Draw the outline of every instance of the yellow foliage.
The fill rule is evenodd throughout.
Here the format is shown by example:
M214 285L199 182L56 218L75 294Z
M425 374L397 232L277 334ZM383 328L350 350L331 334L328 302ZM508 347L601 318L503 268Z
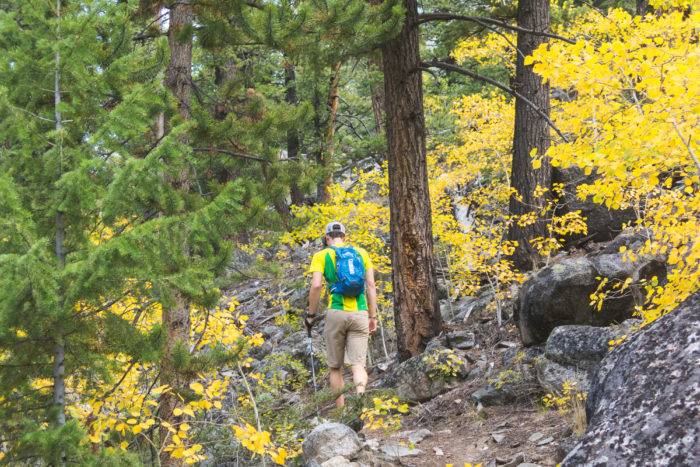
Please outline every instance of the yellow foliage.
M282 447L275 447L271 440L270 432L264 431L260 431L250 424L246 423L242 426L235 425L232 427L235 436L241 443L244 447L253 453L259 455L269 455L273 462L280 465L284 465L289 455L288 451Z
M562 131L575 136L570 142L553 145L548 152L552 165L565 167L574 166L599 176L592 183L581 185L578 194L581 199L589 198L612 209L633 208L638 212L637 226L647 233L648 240L639 251L623 251L628 260L635 261L639 256L667 255L671 268L666 285L659 285L657 280L644 284L647 292L646 303L638 309L647 324L670 311L697 289L700 283L700 247L697 234L700 230L700 197L698 193L700 166L697 156L700 145L700 82L696 77L700 64L700 50L695 44L700 15L696 9L686 13L683 9L689 1L656 1L667 13L635 18L621 9L611 10L605 22L593 13L578 19L571 29L587 39L572 45L554 41L536 50L531 59L535 70L553 86L568 90L577 97L573 101L557 103L553 118ZM620 293L631 284L615 284L612 289L606 290L607 281L602 277L600 286L592 298L592 303L599 308L607 293Z
M382 430L386 432L397 431L401 426L401 417L409 412L407 403L401 403L397 397L384 398L380 397L373 397L373 406L364 408L360 416L368 429L373 430Z

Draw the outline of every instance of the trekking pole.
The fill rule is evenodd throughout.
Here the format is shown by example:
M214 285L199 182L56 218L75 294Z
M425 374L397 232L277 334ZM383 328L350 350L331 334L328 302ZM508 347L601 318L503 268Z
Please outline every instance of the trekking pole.
M315 367L314 352L312 336L311 332L311 328L307 327L308 346L310 354L311 369L312 373L312 378L314 393L314 403L316 407L316 411L318 418L320 415L317 398L317 387L315 371Z

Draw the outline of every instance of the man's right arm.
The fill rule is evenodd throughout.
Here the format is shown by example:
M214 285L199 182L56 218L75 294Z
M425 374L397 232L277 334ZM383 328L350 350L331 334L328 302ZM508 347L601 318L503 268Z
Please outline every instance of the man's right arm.
M317 271L313 271L312 279L309 294L309 302L308 315L315 315L318 311L320 300L321 293L322 289L322 282L323 274Z

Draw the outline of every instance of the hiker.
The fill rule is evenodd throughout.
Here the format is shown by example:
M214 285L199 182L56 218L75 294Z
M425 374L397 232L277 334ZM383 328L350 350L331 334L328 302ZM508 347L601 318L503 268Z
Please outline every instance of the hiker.
M351 365L353 381L358 394L364 393L368 378L365 366L369 334L377 330L377 299L373 265L367 252L363 249L345 244L346 228L339 222L333 221L326 226L324 237L324 249L314 254L309 271L313 274L309 296L309 308L304 321L309 333L316 320L324 278L328 284L329 294L328 309L326 313L324 332L331 390L335 393L340 393L344 389L343 363ZM336 400L336 407L342 407L345 401L342 393Z

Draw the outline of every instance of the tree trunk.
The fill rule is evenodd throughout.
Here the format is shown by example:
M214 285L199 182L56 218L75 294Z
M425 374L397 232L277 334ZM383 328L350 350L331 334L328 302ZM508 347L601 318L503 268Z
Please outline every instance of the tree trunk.
M296 107L299 102L296 85L296 78L295 67L293 63L286 61L284 66L285 70L285 87L286 85L285 98L286 102L291 105ZM287 158L293 161L293 163L300 167L299 152L300 142L297 128L290 128L287 132ZM295 173L292 177L290 186L291 204L298 205L304 204L304 194L299 185L299 174Z
M513 195L510 200L509 210L511 215L519 216L532 211L538 211L547 201L546 197L535 198L534 193L536 187L551 188L551 167L547 158L543 158L541 167L535 171L532 167L531 151L536 147L539 158L545 154L550 145L550 129L546 121L521 99L516 97L511 186L523 198L519 200ZM543 82L533 71L531 66L525 66L523 56L528 56L548 38L518 31L517 46L522 53L517 54L515 88L521 95L528 99L548 116L550 111L549 98L549 85ZM539 221L523 228L515 224L509 229L508 238L520 243L512 259L517 267L522 270L530 270L537 262L537 254L527 240L537 236L547 236L546 223ZM549 0L521 0L518 5L517 24L521 28L543 32L549 30Z
M53 397L54 423L58 428L66 425L65 404L66 385L65 380L65 335L61 325L58 322L55 331L53 355L54 359L52 368L53 386ZM54 56L54 114L56 137L56 146L59 158L58 169L58 180L62 175L63 142L62 130L63 126L62 115L60 108L62 100L61 77L61 55L57 49ZM63 212L58 210L55 217L55 240L54 244L57 261L61 270L65 265L65 217ZM61 0L56 0L57 32L60 40L61 12L62 4ZM62 466L66 464L65 451L60 451L54 461L56 465Z
M635 12L637 16L644 16L648 10L649 2L648 0L636 0L636 5Z
M341 62L337 62L333 67L329 87L328 95L326 103L328 110L328 115L323 145L319 153L318 162L324 169L324 176L317 188L317 198L318 202L327 202L329 197L328 188L332 182L332 174L330 167L335 151L335 127L337 115L339 99L338 89L339 85Z
M164 351L161 363L161 382L170 386L172 390L161 395L160 414L161 420L176 426L181 420L172 413L178 402L177 393L188 386L187 376L182 375L174 366L173 355L179 349L189 350L190 318L188 302L180 292L174 291L172 303L163 304L162 313L163 326L166 334ZM190 101L192 54L192 44L191 29L193 21L193 13L191 5L186 1L181 1L170 7L168 38L170 53L170 61L167 68L165 82L176 98L180 117L185 120L190 119ZM181 459L173 459L168 452L161 452L161 466L177 466L184 465ZM189 190L189 173L184 169L178 180L171 181L184 191ZM160 433L161 443L168 443L170 434L166 428L161 426ZM182 136L182 145L189 145L188 136Z
M55 425L64 426L66 422L65 411L65 349L64 338L62 330L58 328L54 346L53 381L53 402L55 413ZM60 108L62 100L61 79L61 57L60 52L56 50L54 58L55 63L54 84L54 114L56 137L56 145L59 159L63 157L62 138L61 132L63 123ZM61 269L65 263L65 216L59 209L55 218L55 254ZM59 34L60 36L61 8L61 0L56 0L56 10ZM59 160L59 168L58 177L62 177L62 162ZM63 455L61 455L60 465L64 463Z
M384 131L384 104L385 98L383 86L373 84L371 86L371 91L372 109L375 122L375 133L379 135ZM377 57L371 57L369 60L369 64L370 68L376 67L380 72L383 71L381 58Z
M425 131L419 49L416 0L403 0L407 11L406 21L399 35L384 45L383 52L386 122L390 200L390 226L393 273L394 310L397 333L399 359L404 360L422 352L430 339L439 333L442 322L438 304L433 248L433 243L426 160Z

